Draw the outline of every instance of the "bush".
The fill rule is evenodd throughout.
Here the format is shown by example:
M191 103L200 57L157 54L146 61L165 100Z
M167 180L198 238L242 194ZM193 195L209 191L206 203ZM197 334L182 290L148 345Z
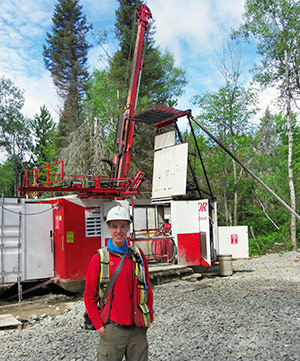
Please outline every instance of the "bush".
M293 248L289 232L286 227L282 227L280 230L266 235L259 235L255 242L253 238L249 238L249 256L258 255L263 255L267 253L277 253L285 251L289 251Z

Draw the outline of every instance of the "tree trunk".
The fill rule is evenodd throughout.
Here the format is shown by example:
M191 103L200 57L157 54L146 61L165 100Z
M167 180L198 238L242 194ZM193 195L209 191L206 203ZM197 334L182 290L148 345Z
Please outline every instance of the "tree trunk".
M290 192L291 208L296 212L296 199L294 183L293 172L293 167L292 163L293 157L293 137L292 128L291 105L291 95L289 83L290 79L288 64L288 57L287 50L285 50L286 82L286 96L287 118L288 140L288 176ZM294 251L297 249L296 225L296 218L292 213L291 218L291 239Z
M233 166L234 184L234 209L233 214L234 226L237 226L238 220L238 199L237 182L238 184L237 177L237 168L235 160L233 160Z
M224 186L224 206L225 210L226 222L227 226L232 226L232 219L231 210L229 206L227 197L229 189L228 174L227 168L226 165L226 155L224 155L223 158L223 167L224 173L226 178Z

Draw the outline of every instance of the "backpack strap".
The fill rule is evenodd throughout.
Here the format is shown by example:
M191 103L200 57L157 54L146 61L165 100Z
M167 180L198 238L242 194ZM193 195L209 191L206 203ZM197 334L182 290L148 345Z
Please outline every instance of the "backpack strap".
M100 263L100 268L99 283L101 284L105 283L103 284L109 283L110 279L109 270L109 253L107 247L106 247L98 250L99 259Z
M143 258L141 254L141 252L139 248L134 246L134 247L131 248L134 250L133 256L136 264L135 271L135 273L137 277L138 281L145 284L147 289L147 280L146 280L144 264Z

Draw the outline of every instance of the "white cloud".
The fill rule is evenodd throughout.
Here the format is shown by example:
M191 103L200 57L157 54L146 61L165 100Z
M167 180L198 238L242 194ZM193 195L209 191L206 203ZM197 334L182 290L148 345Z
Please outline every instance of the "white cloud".
M263 117L268 106L271 113L279 113L281 109L278 105L277 100L279 97L279 92L277 88L273 87L270 87L262 91L259 91L259 97L258 95L259 100L259 104L258 105L260 109L259 113L258 113L256 118L259 119Z
M177 0L150 0L149 5L154 18L157 31L155 37L157 43L164 47L168 47L174 54L179 64L181 64L184 57L188 58L196 54L207 54L207 52L211 52L221 44L225 35L227 35L231 27L237 26L240 22L243 9L244 0L216 0L212 1L202 0L191 0L187 1Z
M23 109L23 113L29 117L33 117L37 113L39 113L41 106L45 104L47 108L50 112L54 120L58 122L58 114L60 101L57 95L54 87L52 81L48 72L42 73L40 78L19 77L15 80L24 91L25 103Z

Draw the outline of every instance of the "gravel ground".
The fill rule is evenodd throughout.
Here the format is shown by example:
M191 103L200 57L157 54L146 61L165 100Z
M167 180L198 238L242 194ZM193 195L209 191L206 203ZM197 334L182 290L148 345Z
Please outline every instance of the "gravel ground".
M284 254L273 254L254 259L233 261L234 276L226 277L205 277L199 280L195 277L187 278L154 287L155 305L155 320L148 332L149 361L169 360L188 361L194 360L211 361L230 360L234 361L273 360L283 361L300 360L300 252L289 252ZM87 331L82 328L84 305L81 300L74 304L72 310L55 318L46 317L20 331L10 330L0 330L0 360L95 360L99 335L94 331Z

